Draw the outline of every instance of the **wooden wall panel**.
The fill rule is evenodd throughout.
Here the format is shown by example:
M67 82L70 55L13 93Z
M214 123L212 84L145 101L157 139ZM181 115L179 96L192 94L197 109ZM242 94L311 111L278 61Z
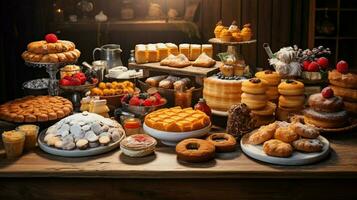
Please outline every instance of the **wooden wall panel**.
M272 14L272 6L273 0L265 0L263 1L259 1L258 12L258 22L257 39L258 37L257 44L257 67L263 68L264 69L269 68L268 60L268 57L263 47L263 43L267 43L271 44L272 40L272 31L270 31L272 26L272 22L271 18Z

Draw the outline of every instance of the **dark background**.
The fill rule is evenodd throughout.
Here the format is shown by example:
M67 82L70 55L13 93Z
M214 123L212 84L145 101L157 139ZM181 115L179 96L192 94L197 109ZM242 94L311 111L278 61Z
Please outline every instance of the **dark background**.
M284 46L296 44L304 48L307 47L309 6L309 1L303 0L201 0L197 11L193 19L194 27L189 25L166 29L159 26L146 27L139 24L129 26L117 23L119 19L120 0L93 0L95 9L89 16L91 18L102 9L108 15L111 22L99 25L93 21L74 24L63 22L53 23L53 1L39 0L26 1L14 0L1 1L1 15L0 64L0 103L9 100L22 96L23 92L21 86L24 81L47 76L45 69L36 69L25 66L20 56L29 42L43 39L46 33L55 32L59 38L70 40L76 43L77 47L82 53L79 63L83 61L92 62L91 53L94 48L106 43L116 43L121 45L124 52L122 59L126 63L130 50L138 43L160 42L189 43L206 43L209 38L213 37L213 30L217 21L221 19L228 26L235 19L241 26L246 23L251 23L254 35L258 42L252 45L242 47L242 52L247 62L253 67L268 67L267 56L261 44L268 42L272 48L273 52ZM75 6L78 1L74 0L56 1L64 10L64 20L67 21L68 14L80 14ZM148 0L133 0L135 5L142 5L147 4ZM183 6L188 4L187 0L177 1L170 0L172 4L184 2ZM215 52L225 49L215 46ZM194 35L196 29L200 35Z

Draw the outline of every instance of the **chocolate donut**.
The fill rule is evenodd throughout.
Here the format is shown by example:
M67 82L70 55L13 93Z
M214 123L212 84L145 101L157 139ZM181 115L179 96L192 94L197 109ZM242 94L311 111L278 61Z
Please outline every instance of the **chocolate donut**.
M212 143L215 147L217 152L231 152L235 150L236 148L236 140L232 135L225 133L213 133L206 138L206 140Z

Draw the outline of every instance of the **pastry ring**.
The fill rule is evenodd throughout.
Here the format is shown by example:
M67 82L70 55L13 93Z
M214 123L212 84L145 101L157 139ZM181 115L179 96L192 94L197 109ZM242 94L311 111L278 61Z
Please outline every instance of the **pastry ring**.
M212 143L215 147L217 152L231 152L235 150L236 146L236 140L232 135L225 133L213 133L206 138L206 140Z
M215 146L211 143L208 141L200 139L187 139L182 141L176 145L176 151L178 159L188 162L203 162L208 161L214 158L215 152Z

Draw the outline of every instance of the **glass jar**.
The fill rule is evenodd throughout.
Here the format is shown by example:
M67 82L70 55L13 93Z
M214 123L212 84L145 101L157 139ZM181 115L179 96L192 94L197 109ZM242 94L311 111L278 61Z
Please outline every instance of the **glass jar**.
M25 125L21 125L16 128L16 130L21 131L25 133L25 140L24 149L27 150L31 150L35 148L37 143L37 139L39 131L39 127L35 125L27 124Z
M133 135L136 134L140 134L141 132L141 120L137 118L127 118L129 119L125 119L123 124L124 128L125 131L127 136Z
M186 108L191 107L192 101L192 90L187 90L185 91L175 91L175 106L180 106L182 108Z

